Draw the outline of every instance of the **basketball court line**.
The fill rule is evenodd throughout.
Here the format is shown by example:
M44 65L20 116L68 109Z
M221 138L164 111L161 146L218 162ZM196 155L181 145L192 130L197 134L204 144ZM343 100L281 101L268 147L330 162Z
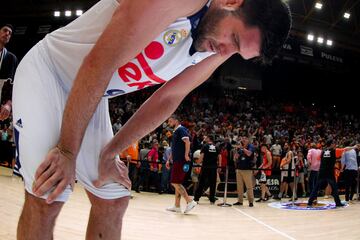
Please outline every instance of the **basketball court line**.
M274 232L290 240L296 240L296 239L281 231L269 225L254 217L248 214L237 208L232 207L234 208L233 209L245 216L260 224Z

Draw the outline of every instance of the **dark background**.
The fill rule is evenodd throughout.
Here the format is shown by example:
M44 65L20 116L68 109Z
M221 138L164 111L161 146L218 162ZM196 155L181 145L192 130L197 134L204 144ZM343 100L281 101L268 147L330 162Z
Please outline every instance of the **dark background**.
M234 56L229 61L216 71L208 84L228 88L246 87L247 91L251 90L262 91L264 95L285 99L289 101L300 101L310 104L314 103L327 108L335 107L341 111L359 113L359 88L357 82L360 64L360 0L332 0L322 1L323 5L322 10L315 10L315 0L288 0L293 16L293 28L288 41L271 66L262 66L256 63L242 61L241 56ZM98 1L94 0L14 0L10 1L2 1L0 9L0 23L12 23L15 27L12 39L7 48L14 53L21 59L31 47L44 37L47 33L65 25L76 17L74 13L76 9L86 10ZM316 41L310 42L306 39L308 33L312 33L316 36L321 36L326 40L330 38L333 42L333 46L319 45ZM313 56L301 54L301 48L313 49ZM64 10L72 10L73 16L69 18L64 17ZM52 15L55 10L61 11L62 16L58 19ZM346 10L352 15L349 20L344 20L343 15ZM325 53L330 59L321 56Z

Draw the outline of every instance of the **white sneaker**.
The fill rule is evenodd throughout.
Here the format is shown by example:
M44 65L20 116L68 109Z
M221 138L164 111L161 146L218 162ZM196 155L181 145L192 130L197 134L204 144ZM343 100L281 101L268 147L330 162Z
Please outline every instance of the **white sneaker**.
M174 206L166 208L166 211L174 212L177 213L181 213L181 208L179 207Z
M184 214L185 214L191 211L197 204L197 201L196 203L193 199L192 201L188 203L184 212Z

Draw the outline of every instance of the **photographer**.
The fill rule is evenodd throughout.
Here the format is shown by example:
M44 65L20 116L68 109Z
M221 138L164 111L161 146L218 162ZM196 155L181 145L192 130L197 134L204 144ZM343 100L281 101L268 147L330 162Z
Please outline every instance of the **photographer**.
M237 154L234 156L236 171L237 188L238 194L238 202L232 205L243 205L243 201L244 185L245 184L247 191L247 195L249 202L249 207L253 207L254 198L253 187L253 171L252 169L255 164L254 161L254 154L255 148L251 143L250 145L248 137L242 137L239 145Z

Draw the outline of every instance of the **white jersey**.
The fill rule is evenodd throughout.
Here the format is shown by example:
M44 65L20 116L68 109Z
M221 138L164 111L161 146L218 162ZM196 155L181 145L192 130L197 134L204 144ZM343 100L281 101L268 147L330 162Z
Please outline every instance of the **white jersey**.
M196 52L191 55L189 51L192 45L193 41L191 34L193 19L187 18L180 18L167 28L138 55L128 63L118 69L113 75L105 93L103 97L110 97L128 93L168 81L180 73L186 68L199 62L213 54L209 52ZM70 90L77 73L84 59L93 47L109 22L115 10L119 4L116 0L101 0L89 10L80 17L66 26L55 31L47 35L43 41L43 44L52 62L56 74L61 81L66 91Z

